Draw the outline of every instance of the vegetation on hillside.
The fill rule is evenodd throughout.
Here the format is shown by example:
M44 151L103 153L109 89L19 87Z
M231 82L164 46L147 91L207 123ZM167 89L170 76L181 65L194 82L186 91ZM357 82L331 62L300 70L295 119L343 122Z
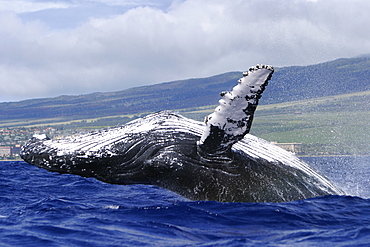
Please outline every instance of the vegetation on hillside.
M272 80L260 101L261 105L257 109L251 133L264 139L281 143L290 142L302 143L306 154L347 154L370 155L370 147L369 143L370 135L370 110L369 106L370 98L370 57L360 57L360 58L342 59L310 66L277 68ZM56 130L85 129L94 129L121 125L131 120L159 110L175 110L188 117L202 121L216 106L221 91L230 90L236 83L237 79L241 76L241 72L232 72L207 78L184 80L159 84L116 92L106 93L98 93L76 96L62 96L54 98L29 100L17 102L0 103L0 128L17 128L41 126L53 126Z
M106 93L97 93L75 96L61 96L53 98L27 100L18 102L0 103L0 122L13 126L19 122L34 121L45 119L50 122L61 121L67 121L90 118L98 118L108 116L134 115L162 110L180 109L205 106L217 103L220 92L230 90L237 83L237 79L241 76L241 72L231 72L206 78L183 80L158 84L149 86L139 87L121 91ZM308 66L277 68L261 101L262 104L270 104L316 98L326 96L337 95L362 91L370 90L370 58L365 56L360 58L342 59L320 64Z
M370 155L370 109L369 105L370 99L370 90L361 92L339 95L323 97L307 100L287 102L276 104L258 106L255 116L251 131L252 134L267 140L282 143L303 143L302 148L306 154L311 155L315 154L320 155L336 154L347 155ZM205 116L213 111L215 106L206 107L190 110L186 110L181 114L201 121Z

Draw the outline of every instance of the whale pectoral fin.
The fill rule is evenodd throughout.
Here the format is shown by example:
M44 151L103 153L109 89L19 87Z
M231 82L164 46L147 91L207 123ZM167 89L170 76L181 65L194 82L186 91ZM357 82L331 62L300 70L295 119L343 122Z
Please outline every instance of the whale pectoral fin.
M199 148L205 153L219 155L230 153L232 145L243 138L250 130L252 124L254 112L255 112L259 100L274 71L273 67L268 65L258 65L250 68L248 71L243 73L243 77L238 80L238 85L235 86L231 92L223 92L220 94L222 98L219 102L220 104L211 115L205 118L206 127L200 140L198 143Z

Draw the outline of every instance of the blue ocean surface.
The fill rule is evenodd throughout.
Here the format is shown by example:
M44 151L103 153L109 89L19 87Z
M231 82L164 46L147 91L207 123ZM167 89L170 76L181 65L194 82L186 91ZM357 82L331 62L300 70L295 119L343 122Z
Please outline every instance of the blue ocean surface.
M85 178L73 175L53 173L22 162L0 162L0 246L370 246L370 173L370 157L312 157L303 159L348 192L348 196L327 196L285 203L224 203L209 201L190 201L172 192L152 186L140 185L115 185L103 183L92 178Z

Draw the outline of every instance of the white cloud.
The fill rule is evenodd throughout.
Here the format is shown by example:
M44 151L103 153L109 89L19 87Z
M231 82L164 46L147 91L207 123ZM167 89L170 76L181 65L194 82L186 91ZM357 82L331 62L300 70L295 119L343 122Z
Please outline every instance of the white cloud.
M48 2L42 1L44 2L36 2L24 0L0 0L0 11L8 11L18 13L30 12L43 10L48 9L54 9L67 8L73 6L71 4L63 2L51 2L53 1Z
M45 20L25 21L15 13L3 13L0 17L0 67L1 82L0 87L0 101L39 97L46 97L64 94L79 94L100 91L114 91L136 86L184 78L206 76L233 70L242 70L257 63L269 63L277 66L310 64L343 57L349 57L370 52L370 35L366 26L369 21L370 2L366 0L344 1L346 0L288 1L254 0L249 1L205 0L188 0L186 1L172 1L172 5L166 9L150 7L136 7L122 13L100 18L92 16L85 22L68 29L53 29ZM60 1L53 3L63 5L82 4L78 1L70 2ZM94 0L102 4L116 5L117 1ZM151 5L150 2L141 1L141 5ZM130 2L136 5L138 1Z

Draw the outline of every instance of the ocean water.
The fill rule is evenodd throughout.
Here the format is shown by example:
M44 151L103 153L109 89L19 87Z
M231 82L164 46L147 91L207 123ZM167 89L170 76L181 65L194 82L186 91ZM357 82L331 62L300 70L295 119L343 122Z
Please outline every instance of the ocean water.
M190 201L169 191L152 186L138 185L127 186L106 184L91 178L83 178L79 176L53 173L22 162L0 162L0 246L329 246L370 246L370 161L370 157L313 157L304 159L348 192L348 196L328 196L284 203L224 203L208 201Z

